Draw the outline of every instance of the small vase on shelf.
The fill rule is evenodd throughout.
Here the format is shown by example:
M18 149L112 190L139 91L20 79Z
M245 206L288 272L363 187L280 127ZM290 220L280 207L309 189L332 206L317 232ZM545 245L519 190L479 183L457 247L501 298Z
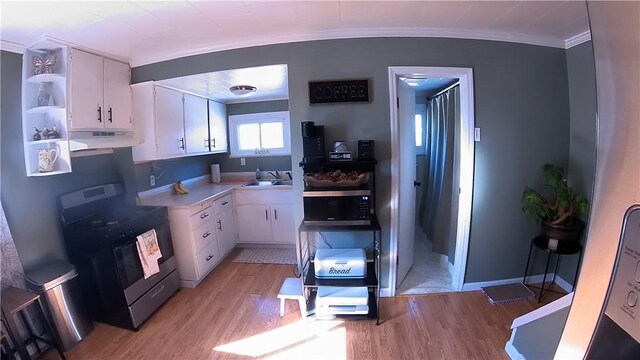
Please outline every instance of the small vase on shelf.
M49 106L50 101L52 104L52 98L49 93L46 92L46 89L45 84L40 84L40 85L37 96L37 105L38 107L45 106Z

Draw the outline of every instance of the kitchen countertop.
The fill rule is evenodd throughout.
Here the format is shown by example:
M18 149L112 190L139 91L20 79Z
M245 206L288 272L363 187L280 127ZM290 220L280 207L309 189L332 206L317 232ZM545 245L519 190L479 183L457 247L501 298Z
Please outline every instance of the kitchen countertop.
M219 183L212 183L204 181L197 181L190 184L183 182L183 183L190 193L181 195L175 194L172 189L172 185L165 186L166 189L158 189L151 192L140 193L138 197L138 203L141 205L154 206L164 206L177 209L189 208L201 202L218 198L231 193L235 189L239 191L252 190L262 191L265 190L289 190L293 189L293 185L261 186L242 186L251 181L243 180L227 181Z

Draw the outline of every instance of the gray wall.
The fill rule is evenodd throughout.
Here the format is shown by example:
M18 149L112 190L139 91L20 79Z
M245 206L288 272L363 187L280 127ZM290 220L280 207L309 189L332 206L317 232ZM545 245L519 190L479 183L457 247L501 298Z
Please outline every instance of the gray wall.
M1 197L9 226L21 261L26 271L48 259L67 259L59 223L56 197L60 194L81 188L116 181L120 178L119 171L111 155L102 155L90 157L72 158L73 172L61 175L42 177L27 177L25 169L21 119L21 87L22 55L0 51L1 107L0 113L1 119Z
M596 91L595 68L592 41L567 49L567 59L570 109L570 127L568 180L575 191L583 193L591 203L592 202L596 157L596 139L597 135L596 118L597 107L596 102ZM561 277L572 284L578 264L578 256L565 256L563 260L559 272Z
M565 166L568 162L569 106L565 50L513 43L455 39L419 38L365 38L304 42L247 48L199 55L133 68L133 82L164 79L179 76L229 69L274 64L287 64L289 71L289 101L292 141L292 168L298 177L302 174L297 165L302 156L301 138L295 135L300 133L300 122L310 120L325 126L327 142L342 138L352 142L366 138L375 140L378 163L376 175L378 216L382 225L383 253L382 284L387 285L390 212L390 148L388 66L437 66L470 67L474 70L476 125L482 128L483 141L476 144L475 185L469 254L466 282L482 281L518 277L522 275L530 240L538 230L528 224L519 207L521 193L525 184L540 186L539 167L548 161ZM310 80L366 78L370 80L372 102L309 106L307 88ZM302 184L296 183L296 223L302 219Z

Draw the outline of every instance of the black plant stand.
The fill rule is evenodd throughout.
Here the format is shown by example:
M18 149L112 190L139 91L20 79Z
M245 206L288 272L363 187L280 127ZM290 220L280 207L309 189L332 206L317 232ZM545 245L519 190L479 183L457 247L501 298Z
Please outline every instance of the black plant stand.
M549 248L549 238L545 236L541 235L532 239L527 262L523 279L523 284L527 286L540 290L538 297L538 303L540 302L544 293L549 292L562 293L551 289L554 282L555 282L562 256L567 255L579 254L578 265L574 276L573 287L574 289L580 267L583 247L578 241L558 241L557 247ZM526 280L528 273L533 247L535 245L539 249L547 252L547 260L542 284L540 287L526 284ZM546 280L552 254L555 255L555 262L553 278L549 286L545 287Z

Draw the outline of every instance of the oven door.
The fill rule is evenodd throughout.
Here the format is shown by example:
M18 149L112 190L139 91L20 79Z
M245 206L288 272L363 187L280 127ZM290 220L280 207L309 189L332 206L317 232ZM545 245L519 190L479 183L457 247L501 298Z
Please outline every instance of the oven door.
M165 221L154 227L162 256L158 261L160 271L147 279L144 279L143 271L136 244L136 235L116 244L113 249L116 262L117 272L121 287L124 291L127 302L130 305L163 278L176 269L176 262L173 249L169 225L169 221Z
M354 191L309 191L303 193L304 213L304 223L307 225L370 225L371 211L371 197L369 191L364 191L356 190Z

